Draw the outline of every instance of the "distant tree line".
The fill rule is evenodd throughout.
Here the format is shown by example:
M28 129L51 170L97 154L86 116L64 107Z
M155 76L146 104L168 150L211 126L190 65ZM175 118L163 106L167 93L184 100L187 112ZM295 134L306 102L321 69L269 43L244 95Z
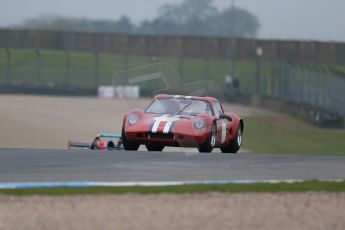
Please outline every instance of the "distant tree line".
M17 28L40 29L53 30L95 32L118 33L132 34L173 35L215 36L228 37L255 37L260 26L257 17L246 10L233 6L231 6L223 10L218 10L214 5L212 0L185 0L179 4L168 4L164 5L159 9L158 16L151 20L145 20L139 25L135 25L128 16L123 16L116 21L102 20L80 19L54 16L42 16L26 20L22 23L15 26Z

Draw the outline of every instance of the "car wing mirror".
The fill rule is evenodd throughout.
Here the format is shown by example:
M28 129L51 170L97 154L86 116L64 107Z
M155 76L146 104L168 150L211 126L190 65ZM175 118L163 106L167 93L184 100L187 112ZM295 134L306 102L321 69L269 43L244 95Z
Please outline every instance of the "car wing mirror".
M219 119L229 119L227 120L232 121L232 118L229 116L225 114L220 114L219 117Z

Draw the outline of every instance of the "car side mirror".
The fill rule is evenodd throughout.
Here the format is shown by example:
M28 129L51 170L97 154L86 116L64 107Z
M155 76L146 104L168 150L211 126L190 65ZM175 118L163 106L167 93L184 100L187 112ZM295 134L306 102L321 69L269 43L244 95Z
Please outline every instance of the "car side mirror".
M220 114L219 117L219 119L229 119L227 120L232 121L232 118L229 116L225 114Z

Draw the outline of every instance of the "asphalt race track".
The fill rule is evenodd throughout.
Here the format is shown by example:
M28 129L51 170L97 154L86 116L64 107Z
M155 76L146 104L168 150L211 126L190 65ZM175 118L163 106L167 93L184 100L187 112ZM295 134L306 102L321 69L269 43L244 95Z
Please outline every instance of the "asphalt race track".
M329 156L294 155L275 155L246 153L240 154L222 154L218 153L208 154L198 154L159 152L141 152L111 151L101 152L86 150L35 150L13 149L0 149L0 183L11 182L43 182L100 181L105 182L162 181L242 180L284 180L339 179L345 179L345 157Z

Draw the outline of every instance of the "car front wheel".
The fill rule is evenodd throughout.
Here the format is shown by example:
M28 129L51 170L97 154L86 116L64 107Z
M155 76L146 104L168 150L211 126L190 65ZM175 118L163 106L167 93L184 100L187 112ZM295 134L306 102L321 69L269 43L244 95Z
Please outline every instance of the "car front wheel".
M214 123L211 128L210 133L209 132L208 136L203 144L199 145L199 149L198 147L199 152L204 152L208 153L212 152L213 149L215 145L216 139L216 127Z
M125 135L124 128L122 128L122 143L125 150L130 150L134 151L138 150L138 149L140 145L139 143L132 141L128 140Z

